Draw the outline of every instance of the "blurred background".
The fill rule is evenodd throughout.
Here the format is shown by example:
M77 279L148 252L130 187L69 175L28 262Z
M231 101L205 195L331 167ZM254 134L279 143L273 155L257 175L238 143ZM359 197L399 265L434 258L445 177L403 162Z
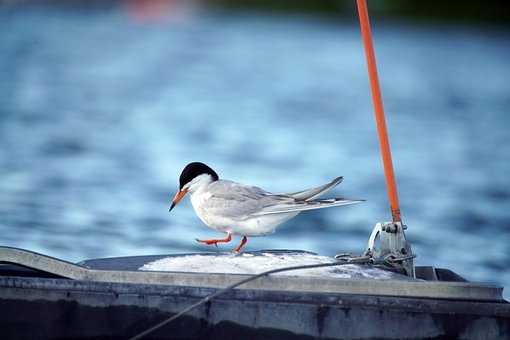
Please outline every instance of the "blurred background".
M190 161L205 161L224 178L256 185L274 192L290 192L324 183L341 174L345 180L333 194L368 200L364 204L304 213L283 225L273 236L249 239L247 249L304 249L331 256L338 252L362 252L374 223L390 219L364 57L354 1L211 1L0 1L0 244L33 250L72 261L101 257L215 250L198 244L193 239L222 236L205 227L195 214L187 198L169 215L168 208L183 167ZM510 160L510 34L508 1L416 2L412 1L369 1L376 50L404 222L409 225L408 235L418 256L417 264L449 267L470 280L489 281L510 287ZM235 243L218 248L230 250Z

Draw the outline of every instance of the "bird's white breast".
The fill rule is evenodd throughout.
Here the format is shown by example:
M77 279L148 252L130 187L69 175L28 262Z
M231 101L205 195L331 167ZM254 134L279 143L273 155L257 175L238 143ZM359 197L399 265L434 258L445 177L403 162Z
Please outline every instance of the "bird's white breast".
M193 207L197 215L206 225L210 226L211 222L211 219L207 212L207 210L203 208L205 204L205 203L212 195L211 193L206 191L207 190L200 190L190 195L190 199Z
M198 217L209 227L216 230L223 232L233 232L230 230L233 223L232 219L229 218L220 214L215 213L210 209L206 209L207 204L206 203L212 196L212 194L206 190L198 190L191 195L190 197L192 205Z

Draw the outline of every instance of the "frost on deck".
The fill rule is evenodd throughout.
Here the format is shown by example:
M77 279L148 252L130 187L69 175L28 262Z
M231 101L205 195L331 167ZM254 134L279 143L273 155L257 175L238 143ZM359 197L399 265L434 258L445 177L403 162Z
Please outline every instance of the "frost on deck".
M167 271L213 273L248 274L256 274L273 269L292 266L328 263L336 262L333 258L306 252L297 252L289 251L285 252L265 251L258 252L248 252L240 254L226 253L208 254L194 254L179 256L169 256L143 265L139 270L152 271ZM312 276L349 279L353 278L364 279L379 279L384 280L391 279L408 280L405 276L378 268L351 264L334 267L329 267L299 270L279 273L274 275L299 276Z

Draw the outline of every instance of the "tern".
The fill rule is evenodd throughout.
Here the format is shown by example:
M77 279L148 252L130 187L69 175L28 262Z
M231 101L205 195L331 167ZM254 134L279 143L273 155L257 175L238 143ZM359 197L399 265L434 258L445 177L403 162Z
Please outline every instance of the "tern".
M228 234L222 239L208 239L204 240L196 239L197 242L204 243L208 245L231 242L233 234L242 236L241 242L233 251L239 253L247 241L247 237L268 235L274 232L277 226L296 216L303 211L355 204L364 201L341 198L323 199L318 198L342 182L343 177L338 177L326 184L314 188L286 194L275 194L256 187L221 179L213 169L201 162L192 162L183 169L179 179L179 189L172 201L170 212L188 192L192 205L199 218L210 228Z

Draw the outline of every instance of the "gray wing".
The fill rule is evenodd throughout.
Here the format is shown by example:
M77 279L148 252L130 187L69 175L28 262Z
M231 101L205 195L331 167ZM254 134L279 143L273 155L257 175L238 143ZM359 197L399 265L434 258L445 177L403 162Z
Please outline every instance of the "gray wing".
M204 202L203 208L215 214L233 219L242 220L249 217L276 214L296 212L353 204L363 202L363 200L354 200L342 198L338 198L323 200L311 200L329 190L341 182L342 178L340 177L323 186L291 194L273 194L257 187L245 185L225 180L216 181L210 184L208 189L211 194L210 198Z
M289 196L281 195L276 195L254 186L249 186L225 180L220 180L214 182L209 185L208 190L212 195L203 203L203 208L214 214L238 220L242 220L251 216L265 209L275 205L287 203L291 203L295 200Z
M293 193L285 194L299 201L309 201L319 197L323 195L328 192L339 184L343 181L343 177L338 177L329 183L313 188Z
M262 208L261 210L253 214L253 216L259 216L273 214L278 214L320 209L325 208L355 204L360 203L365 201L363 200L350 199L342 198L334 198L330 199L307 201L295 201L291 203L287 203L279 204L272 206Z

